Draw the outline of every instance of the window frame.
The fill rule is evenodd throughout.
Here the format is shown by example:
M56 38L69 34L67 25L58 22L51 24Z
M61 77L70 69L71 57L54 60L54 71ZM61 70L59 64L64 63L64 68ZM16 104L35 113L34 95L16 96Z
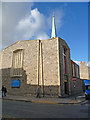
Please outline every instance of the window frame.
M14 75L15 77L18 76L22 76L23 62L23 57L24 59L23 54L23 49L16 49L18 50L14 50L12 54L13 54L12 57L12 67L11 74L12 78ZM20 60L21 60L21 65L20 63L19 59ZM15 55L16 53L16 57ZM20 57L21 58L19 58L19 57Z

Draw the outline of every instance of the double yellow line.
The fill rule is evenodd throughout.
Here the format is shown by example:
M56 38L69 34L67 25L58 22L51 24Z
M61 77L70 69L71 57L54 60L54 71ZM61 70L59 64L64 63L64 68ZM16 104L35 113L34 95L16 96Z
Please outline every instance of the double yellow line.
M7 120L10 118L15 118L15 117L8 115L2 115L2 118L7 118Z
M81 103L82 104L84 104L88 102L88 100L86 100Z

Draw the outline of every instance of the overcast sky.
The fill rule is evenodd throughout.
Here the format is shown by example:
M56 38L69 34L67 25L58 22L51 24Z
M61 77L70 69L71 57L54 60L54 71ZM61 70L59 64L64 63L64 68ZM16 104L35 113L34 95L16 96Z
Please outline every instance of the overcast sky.
M55 14L56 29L58 37L60 37L64 39L67 43L71 50L71 59L79 63L80 61L84 61L87 62L88 60L88 3L65 3L67 2L61 3L52 3L54 2L49 3L25 2L3 2L2 5L2 26L3 24L2 31L2 47L4 48L10 45L19 40L23 40L42 39L47 39L51 37L51 31L52 25L51 27L52 19L53 10Z

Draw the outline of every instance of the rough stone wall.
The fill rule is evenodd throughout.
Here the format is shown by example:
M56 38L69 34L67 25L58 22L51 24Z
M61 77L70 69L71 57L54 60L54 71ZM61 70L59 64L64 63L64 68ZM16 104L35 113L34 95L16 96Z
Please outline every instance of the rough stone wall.
M83 91L83 87L82 83L83 85L82 80L79 79L81 78L76 78L76 82L72 81L72 85L71 88L72 86L71 95L73 95L79 93L81 93Z
M27 77L27 83L30 84L36 84L37 82L37 43L36 39L35 41L29 40L31 41L22 41L18 42L15 44L7 48L3 51L3 57L2 55L3 60L2 65L2 69L9 68L13 67L12 66L12 61L13 51L15 51L17 49L23 49L24 52L23 53L24 58L23 59L23 70L26 71Z
M58 92L59 86L56 86L50 85L48 86L44 86L45 93L43 94L46 96L50 95L48 96L53 96L58 97Z
M27 78L27 84L33 85L37 85L37 40L30 40L32 41L28 41L26 45L26 41L23 43L25 44L24 47L24 60L23 63L24 61L23 68L26 72Z
M68 83L67 87L68 85L68 94L70 94L71 87L70 89L71 83L71 76L72 78L71 73L71 65L70 60L71 62L70 57L70 49L66 43L63 39L59 38L60 54L60 74L61 88L61 94L64 95L65 95L64 81L67 80L67 85ZM66 59L67 63L66 64L67 68L66 66L67 70L67 72L68 73L64 74L63 65L63 47L67 48L66 49Z
M54 85L52 86L58 85L58 70L57 55L57 39L52 39L54 40L43 40L42 43L43 59L43 72L44 84L45 86Z
M81 93L83 91L83 81L80 79L80 69L79 69L79 65L76 64L75 62L73 62L75 66L75 76L72 75L72 78L76 78L76 81L71 80L72 84L71 84L71 93L73 95L73 94ZM77 66L79 71L78 72L79 75L77 76ZM72 69L74 69L72 68ZM71 66L72 67L72 66Z
M51 39L47 40L44 40L40 41L42 45L43 46L39 48L41 49L40 52L41 50L40 56L40 60L39 58L40 62L42 58L42 62L40 64L39 79L39 83L41 86L45 86L43 87L45 88L41 87L42 89L43 92L44 90L44 94L47 95L47 94L50 95L58 95L58 69L57 54L57 39ZM42 56L41 54L42 52Z
M88 72L88 66L84 63L86 62L80 62L80 79L89 79L89 72L88 74L89 70Z
M38 40L28 40L24 41L19 41L16 43L10 46L3 50L2 61L3 59L2 66L3 75L2 73L3 82L3 86L4 84L8 89L8 93L11 94L19 94L36 94L36 88L38 84L37 71L38 63L37 59L38 61ZM46 40L40 41L42 44L42 57L43 63L40 63L39 70L39 85L41 85L41 89L42 89L41 74L41 64L43 64L43 74L44 86L46 86L44 90L45 92L45 94L58 94L58 75L57 54L57 40L55 39L51 40ZM23 69L22 76L11 76L11 72L13 56L13 51L17 50L18 49L23 49ZM20 81L20 88L11 88L11 81L14 79L19 79ZM39 51L39 60L41 59L40 56L41 58L40 52L40 48Z
M20 41L14 44L3 50L2 59L2 77L3 81L2 81L4 85L8 88L8 92L11 93L23 94L25 92L29 93L34 89L28 88L31 90L27 90L27 84L32 85L37 85L37 40L34 41L33 39L33 41L29 40L30 41L25 40L27 41ZM15 49L23 49L23 57L24 55L23 61L22 76L16 77L18 76L11 76L12 61L13 51L17 50ZM19 79L20 81L20 88L11 88L11 81L14 79ZM36 93L36 90L35 91Z

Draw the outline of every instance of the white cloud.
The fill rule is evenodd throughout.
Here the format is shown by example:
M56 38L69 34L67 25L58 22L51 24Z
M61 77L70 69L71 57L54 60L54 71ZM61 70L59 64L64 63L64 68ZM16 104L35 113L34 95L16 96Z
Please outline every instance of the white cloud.
M10 2L12 3L3 3L2 7L3 9L3 22L2 33L3 31L2 38L2 44L3 48L4 48L15 42L19 40L23 40L42 39L40 40L49 38L51 34L50 31L52 27L51 28L52 20L52 16L53 12L51 8L48 10L47 14L44 14L39 11L38 8L32 9L32 5L34 8L34 3L23 3L16 3ZM63 9L59 8L58 8L54 10L55 16L55 18L57 30L61 28L63 15Z
M86 61L85 64L86 66L90 67L90 61L87 63ZM82 61L75 61L73 60L77 64L80 65L80 62L82 62ZM84 62L84 61L83 61Z
M77 64L80 65L80 61L76 61L72 60Z
M38 34L36 39L41 39L39 40L47 39L50 37L45 33L40 32L42 33L40 34Z
M34 38L35 39L39 39L43 40L44 39L48 39L50 35L49 36L49 31L52 27L52 17L53 13L52 9L50 12L50 16L49 18L41 13L39 12L37 8L36 8L32 10L31 10L30 14L23 19L19 21L19 23L17 27L18 34L20 35L19 38L21 35L21 39L30 39ZM57 30L61 28L62 23L62 19L64 15L63 11L61 10L63 9L58 8L54 10L55 16L56 26Z
M47 35L47 28L48 26L47 21L44 15L39 12L37 8L32 10L31 10L30 14L23 19L19 21L18 26L17 24L16 31L18 32L17 39L18 37L25 40L26 39L33 39L31 38L38 39L46 39L50 37Z

